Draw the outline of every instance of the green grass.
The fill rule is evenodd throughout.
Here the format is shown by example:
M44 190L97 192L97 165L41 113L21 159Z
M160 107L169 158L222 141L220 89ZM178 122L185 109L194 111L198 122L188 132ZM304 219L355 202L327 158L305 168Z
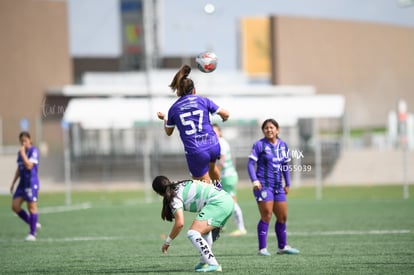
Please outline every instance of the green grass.
M268 241L271 257L257 257L257 242L255 230L259 215L249 188L240 190L238 196L243 211L248 234L241 237L232 237L225 235L235 229L232 218L228 223L219 241L214 245L213 250L218 260L223 265L223 273L230 274L414 274L414 198L402 200L402 186L380 186L376 187L327 187L323 189L323 200L315 200L315 189L310 187L293 188L289 196L288 242L302 251L300 255L279 255L275 254L276 244L273 230L269 231ZM198 261L197 253L185 236L186 230L174 241L167 255L161 255L162 234L168 234L171 227L170 223L162 221L160 217L161 200L154 196L152 203L145 203L145 194L139 191L124 192L74 192L72 198L73 205L88 203L91 208L55 213L53 207L63 205L66 197L61 193L41 194L39 206L42 228L35 243L22 242L28 230L27 226L10 211L10 196L0 195L0 274L194 274L193 267ZM186 213L186 228L195 214Z

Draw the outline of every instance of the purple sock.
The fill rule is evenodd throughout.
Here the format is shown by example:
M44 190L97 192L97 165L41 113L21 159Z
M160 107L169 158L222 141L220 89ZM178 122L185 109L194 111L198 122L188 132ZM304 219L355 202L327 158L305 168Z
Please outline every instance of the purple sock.
M28 224L30 224L30 222L29 217L26 211L22 209L16 214L20 217L20 218Z
M287 241L286 232L286 223L280 223L276 221L275 226L275 231L278 242L278 247L279 249L283 249L286 245Z
M265 221L260 220L257 226L258 242L259 246L259 250L267 247L267 236L269 224L264 222Z
M30 216L30 234L34 236L36 235L36 227L38 219L38 214L36 213L32 213Z

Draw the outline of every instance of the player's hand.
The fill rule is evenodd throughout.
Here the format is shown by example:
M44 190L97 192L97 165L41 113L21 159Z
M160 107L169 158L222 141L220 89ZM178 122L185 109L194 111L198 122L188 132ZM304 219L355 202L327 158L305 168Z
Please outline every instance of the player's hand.
M26 147L27 146L23 145L21 146L19 151L21 155L25 154L26 152Z
M289 186L285 186L284 189L286 196L289 192Z
M14 187L14 185L13 183L10 187L10 192L13 196Z
M262 185L261 185L260 181L257 180L253 182L253 190L260 190L262 189Z
M160 120L164 120L165 116L165 114L161 112L157 112L157 115Z
M165 243L164 243L162 247L162 252L163 254L167 254L167 251L170 246L169 244Z

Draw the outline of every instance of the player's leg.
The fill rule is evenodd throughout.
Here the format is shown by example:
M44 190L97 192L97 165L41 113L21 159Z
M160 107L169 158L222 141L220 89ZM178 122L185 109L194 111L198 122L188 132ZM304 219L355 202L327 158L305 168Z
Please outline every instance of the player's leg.
M202 267L195 270L204 272L213 271L221 271L221 267L218 263L212 251L212 239L201 237L209 233L214 229L223 227L231 215L234 207L234 202L229 194L225 193L225 195L221 197L221 200L212 202L203 207L199 214L193 222L187 234L193 245L200 253L201 257L200 264L207 263L207 267Z
M210 147L208 152L209 154L209 175L212 181L216 181L216 182L220 181L220 171L216 165L216 161L220 158L220 146L221 145L217 144L214 146Z
M208 263L206 263L204 257L203 259L203 254L200 254L200 258L199 263L196 264L194 268L196 270L200 269L204 269L208 268ZM206 242L211 249L212 249L213 241L212 235L212 231L209 232L205 234L201 234L202 237Z
M271 220L273 213L273 192L264 188L260 190L254 190L254 195L256 199L260 215L260 219L257 225L258 248L259 250L258 254L264 256L270 256L270 254L267 250L267 239L269 224Z
M243 213L238 203L237 204L236 190L236 186L238 182L238 175L230 175L232 176L227 176L222 178L221 181L223 189L224 190L229 193L232 197L234 202L234 209L233 213L234 221L238 229L230 233L231 236L236 236L245 235L247 232L244 225Z
M258 243L259 255L267 256L271 254L267 251L267 237L268 233L269 225L272 215L272 210L273 202L271 201L264 201L262 202L258 202L258 206L261 218L260 219L257 226Z
M208 224L207 220L202 221L198 220L194 220L187 233L188 238L201 256L200 263L196 265L195 269L198 270L202 268L207 268L203 265L208 263L208 266L214 266L218 268L219 265L212 251L211 245L204 239L202 235L208 234L214 227Z
M286 246L287 242L286 232L287 210L287 202L285 201L275 201L274 204L274 208L273 210L276 217L275 227L275 231L278 243L278 249L282 249Z
M208 174L212 181L220 181L220 172L215 163L216 162L210 162L209 165L209 170Z
M22 196L18 196L18 194L16 194L18 192L17 189L15 195L12 201L12 209L25 223L29 224L30 222L30 218L28 213L23 209L21 207L24 201L24 199Z
M237 202L237 198L235 197L233 197L235 202L235 205L233 214L234 220L238 229L230 234L233 236L237 236L246 235L247 233L247 231L244 224L244 220L242 210L240 206Z
M31 202L27 202L27 206L30 214L30 224L29 222L30 228L30 235L35 236L36 236L37 230L38 226L39 228L38 219L37 201L33 201Z
M298 254L299 250L295 248L290 247L287 243L286 225L287 219L287 204L286 200L282 201L275 201L274 204L274 214L276 215L275 230L276 235L278 243L278 254Z

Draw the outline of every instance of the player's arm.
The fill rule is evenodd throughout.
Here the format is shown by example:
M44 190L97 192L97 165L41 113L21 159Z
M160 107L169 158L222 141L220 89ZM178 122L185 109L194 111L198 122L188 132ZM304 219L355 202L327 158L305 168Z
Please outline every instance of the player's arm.
M282 172L285 182L284 190L287 195L289 193L290 183L290 175L289 164L285 163L283 164L282 165Z
M217 113L222 119L223 122L227 120L228 120L230 114L229 113L226 109L220 108L218 112Z
M157 112L157 115L159 119L164 121L164 130L167 136L171 136L174 130L174 127L167 127L167 120L165 118L165 114L161 112Z
M178 236L182 229L184 225L184 213L182 208L180 208L176 210L174 214L174 224L169 235L165 241L162 247L162 251L163 253L167 253L167 251L172 241Z
M261 185L260 181L258 180L256 175L255 168L256 161L253 159L249 157L247 165L247 168L250 179L253 185L253 187L256 191L256 189L260 190L262 186Z
M26 169L31 170L33 167L34 163L30 161L27 155L26 156L26 151L24 150L26 150L25 146L22 146L20 149L20 154L24 165Z
M14 179L13 177L12 183L10 187L10 193L13 194L14 188L14 186L16 182L19 177L19 169L18 166L15 172Z

